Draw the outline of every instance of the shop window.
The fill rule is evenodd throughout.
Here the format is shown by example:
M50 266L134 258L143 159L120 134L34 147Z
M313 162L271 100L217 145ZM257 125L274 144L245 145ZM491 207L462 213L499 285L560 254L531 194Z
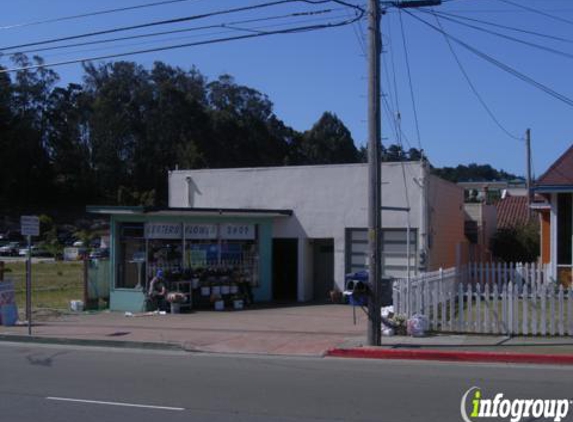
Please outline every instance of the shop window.
M145 252L146 248L144 236L144 228L143 223L121 223L119 226L119 247L117 273L115 287L119 289L126 289L143 288L145 281L146 257Z

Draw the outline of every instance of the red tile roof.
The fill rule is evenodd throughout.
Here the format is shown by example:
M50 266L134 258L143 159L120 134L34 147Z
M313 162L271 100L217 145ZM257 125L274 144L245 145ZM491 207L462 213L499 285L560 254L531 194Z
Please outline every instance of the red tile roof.
M555 161L551 167L540 177L536 183L537 186L573 186L573 144L560 158Z
M530 214L528 204L528 200L527 196L507 196L506 198L502 199L496 204L497 210L497 227L498 229L514 227L528 223L530 218Z

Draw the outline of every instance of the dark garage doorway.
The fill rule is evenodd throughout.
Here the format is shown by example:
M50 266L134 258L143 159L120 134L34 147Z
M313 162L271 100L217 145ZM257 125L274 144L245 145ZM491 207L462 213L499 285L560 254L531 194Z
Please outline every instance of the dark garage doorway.
M286 239L278 238L273 240L273 300L279 302L293 302L297 300L298 270L298 239Z
M314 301L319 302L325 302L329 300L329 293L334 287L334 239L312 239L313 249L313 291Z

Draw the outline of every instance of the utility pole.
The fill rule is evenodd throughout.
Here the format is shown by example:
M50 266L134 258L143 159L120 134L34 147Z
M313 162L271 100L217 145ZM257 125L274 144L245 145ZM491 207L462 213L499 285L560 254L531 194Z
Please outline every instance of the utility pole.
M381 140L380 92L380 56L381 52L380 11L380 5L378 0L369 0L368 15L369 51L368 128L369 135L368 142L369 186L368 215L369 265L369 280L372 291L368 305L369 324L368 329L368 344L372 346L381 345L381 308L380 304L381 282L381 184L380 144Z
M425 6L435 6L441 4L441 0L384 1L376 0L368 0L368 36L369 40L368 63L369 84L368 93L368 161L369 165L368 178L368 230L369 282L372 290L368 304L368 310L369 320L367 337L369 345L376 346L381 344L381 304L382 282L381 236L381 214L382 210L381 195L381 163L380 159L381 143L381 107L380 60L382 41L380 25L382 11L380 2L387 6L401 8L413 8Z
M531 159L531 130L528 128L526 131L526 161L527 159L526 168L527 170L526 183L528 202L528 206L532 206L531 205L533 201L532 188Z

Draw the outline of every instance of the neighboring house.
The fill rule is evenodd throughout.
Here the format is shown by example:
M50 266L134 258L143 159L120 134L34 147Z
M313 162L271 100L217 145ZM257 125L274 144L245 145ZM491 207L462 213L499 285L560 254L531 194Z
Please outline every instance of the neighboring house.
M465 203L464 206L465 217L464 232L468 242L468 260L473 262L488 261L491 259L490 246L491 239L496 232L497 218L497 208L493 205L485 203Z
M564 285L571 285L573 277L573 199L573 144L537 181L534 186L534 192L546 198L546 204L534 204L533 208L539 210L541 217L541 242L542 262L550 264L550 274L557 278Z
M112 231L111 250L112 279L111 310L138 310L142 305L142 289L156 270L179 271L200 267L239 269L253 282L255 301L296 301L325 300L330 289L344 289L345 274L367 268L368 164L332 165L229 169L177 170L169 172L169 208L117 207L90 208L92 212L110 214ZM465 242L464 233L463 189L430 174L428 164L419 162L382 163L382 240L383 272L390 276L405 277L422 271L456 266L459 245Z
M464 207L466 215L465 233L469 243L469 260L491 260L490 246L492 239L498 230L525 225L530 221L531 215L525 183L521 179L510 181L459 182L458 186L464 188L465 203Z
M513 196L507 195L496 203L497 215L497 229L507 229L522 226L528 224L531 220L531 211L529 207L529 198L526 196Z
M464 189L464 196L467 203L471 202L492 204L507 196L527 196L527 190L525 181L521 179L517 179L515 180L483 181L470 181L458 182L457 184Z

